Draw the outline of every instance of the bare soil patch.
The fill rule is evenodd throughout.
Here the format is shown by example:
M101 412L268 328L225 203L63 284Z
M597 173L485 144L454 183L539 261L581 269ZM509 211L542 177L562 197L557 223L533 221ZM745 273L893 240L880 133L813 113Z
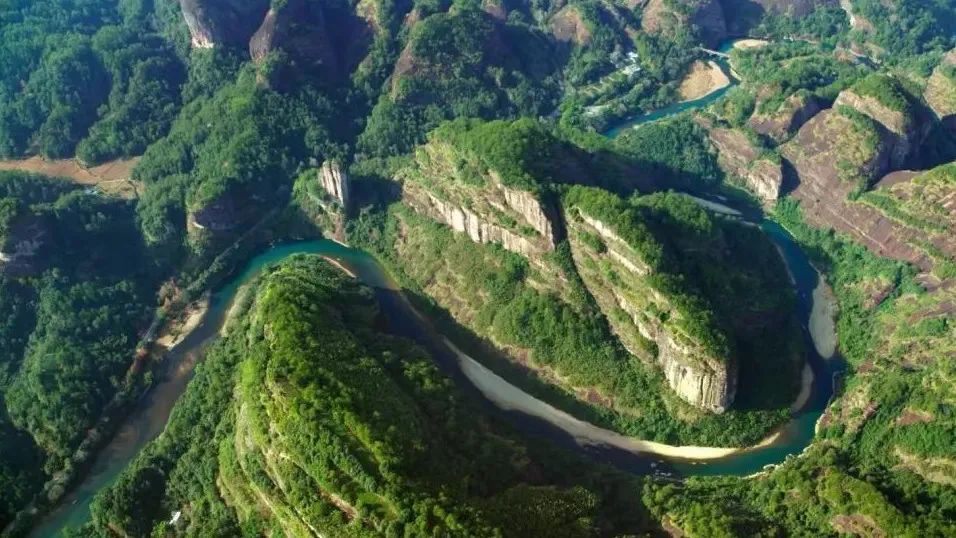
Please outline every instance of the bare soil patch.
M106 194L129 199L139 197L139 184L131 180L131 172L139 160L139 156L129 159L121 159L109 162L93 167L84 167L75 159L47 160L37 156L25 159L0 161L0 170L28 172L69 179L78 184L94 187Z

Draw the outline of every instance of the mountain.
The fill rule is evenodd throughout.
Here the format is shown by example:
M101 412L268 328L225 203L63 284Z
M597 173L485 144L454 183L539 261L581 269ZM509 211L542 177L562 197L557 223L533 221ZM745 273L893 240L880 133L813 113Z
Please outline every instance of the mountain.
M178 0L9 0L0 11L0 524L5 534L24 535L74 491L97 490L66 509L82 512L92 497L92 518L67 535L516 536L952 536L955 511L951 391L956 267L954 184L956 160L956 8L949 2L858 0L401 0ZM608 448L534 431L517 411L496 412L443 365L448 356L405 339L391 299L419 312L423 324L548 411L624 445L687 455L735 453L710 464L659 459L630 474ZM168 427L100 490L87 480L95 457L150 393L166 386L169 358L213 333L219 312L229 317L222 335L196 357L195 377L174 405ZM370 289L316 256L294 256L266 269L227 310L216 295L257 252L284 253L290 240L332 238L375 255L400 289ZM811 339L833 323L835 342ZM813 267L786 264L805 255Z

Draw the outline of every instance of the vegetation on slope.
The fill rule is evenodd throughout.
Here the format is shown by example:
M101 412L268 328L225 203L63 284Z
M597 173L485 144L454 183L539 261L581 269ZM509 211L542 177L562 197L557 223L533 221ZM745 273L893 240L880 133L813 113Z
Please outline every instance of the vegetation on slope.
M841 350L853 367L837 398L820 421L820 440L802 454L760 477L745 481L733 478L694 478L679 486L654 484L645 488L644 500L657 516L669 518L692 536L776 535L780 534L833 535L840 533L905 536L951 536L954 532L956 465L952 458L953 420L947 381L953 374L950 360L954 331L951 290L928 293L914 284L912 270L900 263L880 258L844 237L806 226L795 202L781 202L775 214L827 274L840 306L839 328Z
M71 465L74 452L116 393L126 390L126 373L132 364L139 333L148 323L150 298L155 280L134 224L134 211L129 203L85 193L64 180L4 171L0 175L0 201L14 201L19 207L15 221L28 220L32 230L39 230L39 247L16 273L6 272L0 278L0 343L0 429L0 523L5 524L17 508L22 507L41 486L46 475ZM4 237L5 242L19 240L15 237Z
M178 532L208 535L311 534L350 536L454 535L459 536L591 536L600 527L621 532L640 531L647 522L618 514L615 522L604 519L613 502L606 493L617 478L596 489L588 485L593 469L568 482L560 467L540 467L538 457L557 457L529 446L486 418L460 395L421 349L380 329L383 319L372 292L317 257L299 255L266 270L250 288L225 337L212 348L164 432L94 505L94 523L81 534L95 536L112 528L135 536L173 531L166 521L170 512L183 510ZM572 469L580 467L572 461L564 461Z

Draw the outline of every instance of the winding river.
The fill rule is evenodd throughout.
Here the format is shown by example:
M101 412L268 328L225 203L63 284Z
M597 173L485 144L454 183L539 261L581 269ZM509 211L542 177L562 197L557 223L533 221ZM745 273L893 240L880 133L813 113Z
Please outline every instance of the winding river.
M803 323L809 369L803 373L814 379L792 419L762 444L742 450L702 447L674 447L624 436L578 419L524 392L462 352L434 330L430 323L415 311L372 255L328 240L307 241L273 246L249 261L243 270L215 294L203 320L186 338L167 353L162 378L138 404L111 441L98 454L90 471L32 531L31 536L43 537L58 536L64 529L81 525L89 519L91 501L101 489L110 485L149 441L160 435L178 398L182 395L206 346L219 334L231 303L240 287L269 265L299 253L313 253L332 259L376 290L377 297L392 331L417 341L430 352L442 370L454 379L462 391L475 397L485 411L499 416L526 434L543 436L562 446L637 473L748 476L805 449L813 440L816 425L833 392L833 377L845 367L836 350L832 299L820 276L787 232L775 223L763 220L758 224L777 245L791 274L798 297L799 318ZM624 129L712 103L733 85L701 98L628 120L606 134L615 136ZM747 218L747 210L729 207L722 201L695 198L704 208L735 218ZM677 457L673 454L694 455L694 459Z

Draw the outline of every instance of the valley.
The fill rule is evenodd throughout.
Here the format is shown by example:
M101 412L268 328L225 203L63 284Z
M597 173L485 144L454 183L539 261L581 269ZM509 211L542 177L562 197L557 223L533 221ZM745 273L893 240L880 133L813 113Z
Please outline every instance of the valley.
M951 394L956 261L954 193L956 9L944 2L853 0L675 0L528 2L133 0L13 0L0 14L0 524L9 536L791 536L949 536L954 521Z

